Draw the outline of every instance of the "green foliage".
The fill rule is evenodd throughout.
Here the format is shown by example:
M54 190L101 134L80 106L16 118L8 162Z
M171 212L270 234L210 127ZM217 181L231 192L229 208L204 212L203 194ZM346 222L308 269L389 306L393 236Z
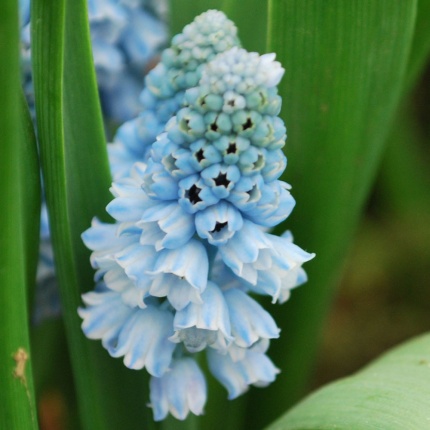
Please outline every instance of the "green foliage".
M412 340L390 351L358 373L324 387L308 397L275 423L267 430L329 430L333 429L344 430L422 430L428 426L430 403L430 335L426 334Z
M429 56L430 48L430 0L418 0L417 14L412 47L410 54L408 68L405 80L405 90L410 90L415 83L421 72L425 63Z
M1 138L0 179L2 190L0 197L0 222L2 226L2 232L0 236L0 301L2 308L0 315L0 379L1 383L0 398L1 409L0 420L0 427L7 429L38 429L37 416L33 391L32 356L29 345L28 292L31 276L34 272L34 266L31 262L37 252L39 201L40 196L37 165L35 161L35 149L32 133L29 129L20 89L19 57L18 2L13 0L4 0L0 6L0 93L2 97L0 108L0 134Z
M80 329L81 322L76 309L81 305L80 293L93 287L93 272L89 263L89 251L85 249L80 238L82 231L89 227L92 217L96 215L103 216L106 203L110 200L109 190L110 178L105 141L91 55L86 5L85 1L58 1L54 4L45 0L34 0L32 12L32 50L39 137L47 203L50 215L51 229L67 337L75 379L78 401L83 428L89 429L132 428L149 418L150 411L141 406L148 397L145 393L146 381L143 372L138 374L125 368L119 360L114 360L97 344L86 339Z
M291 228L297 244L317 254L316 259L307 265L308 283L294 292L289 302L277 311L277 320L284 332L282 342L274 343L270 354L283 371L276 382L263 393L255 396L248 414L251 423L260 420L255 408L269 410L272 418L299 399L304 390L314 358L321 327L334 291L334 287L366 197L375 175L382 150L400 94L413 33L416 8L416 2L365 1L355 2L334 1L330 2L272 0L269 6L269 51L274 51L286 70L280 89L283 100L283 117L289 130L286 152L289 162L285 178L291 184L298 203L292 215L284 227Z

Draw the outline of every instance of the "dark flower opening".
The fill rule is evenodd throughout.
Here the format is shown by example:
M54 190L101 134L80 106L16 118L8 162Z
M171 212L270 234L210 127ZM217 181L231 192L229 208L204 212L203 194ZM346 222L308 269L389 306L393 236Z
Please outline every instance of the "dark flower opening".
M194 184L187 192L186 190L186 196L193 205L197 203L202 201L202 200L199 196L201 189Z
M235 142L231 142L228 147L226 152L228 153L226 154L236 153L237 149Z
M200 163L201 161L205 159L204 154L204 152L202 148L194 154L196 155L195 156L198 162Z
M201 107L205 107L206 105L206 94L205 96L199 99L198 103L199 103Z
M227 222L219 223L221 222L216 222L215 228L210 232L213 233L220 232L227 224Z
M259 92L259 94L261 98L261 103L262 105L266 103L266 99L265 95L261 92Z
M253 127L253 123L250 117L248 117L246 122L242 125L243 130L245 130L249 129Z
M227 174L225 173L219 173L219 174L214 180L216 186L223 186L227 188L230 182L227 178Z
M181 130L185 132L189 132L190 130L190 125L189 127L190 120L189 118L185 118L181 120L179 125Z
M253 163L253 166L255 170L258 170L262 168L265 164L265 160L263 155L259 153L257 161Z

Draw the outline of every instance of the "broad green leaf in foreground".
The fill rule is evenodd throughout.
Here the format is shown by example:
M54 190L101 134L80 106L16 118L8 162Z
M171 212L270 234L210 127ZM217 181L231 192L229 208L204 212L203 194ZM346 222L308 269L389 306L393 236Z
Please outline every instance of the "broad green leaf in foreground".
M310 281L292 293L289 303L278 308L275 317L282 330L281 340L274 342L269 354L283 371L272 386L260 392L255 391L248 414L250 422L261 428L265 419L272 419L298 400L303 393L314 358L322 324L333 294L345 254L349 246L364 202L374 178L382 151L400 95L415 23L416 1L408 0L400 2L364 0L347 2L340 0L325 2L314 0L271 0L269 11L269 52L274 52L286 70L280 89L283 100L283 115L289 134L285 150L288 160L285 180L293 185L292 192L297 201L297 206L283 227L291 230L298 244L318 256L305 267ZM268 411L264 418L259 411Z
M39 193L39 186L34 143L31 139L31 132L27 133L27 125L21 97L19 59L18 1L14 0L4 0L0 5L0 92L1 96L0 115L0 135L1 141L0 164L0 181L2 188L0 199L0 223L2 227L0 238L0 302L2 309L0 315L0 379L1 383L0 398L0 428L15 430L24 429L38 429L37 416L33 391L32 356L29 345L27 285L30 281L34 266L30 261L37 251L37 240L33 240L38 233Z
M149 419L150 411L144 406L148 396L141 392L146 385L143 372L134 372L125 368L120 360L114 360L96 343L85 338L80 328L81 321L77 314L77 308L81 305L80 294L93 287L93 272L89 263L89 252L81 242L80 235L90 224L93 216L105 217L104 207L109 200L110 175L97 90L92 62L86 4L85 0L63 1L35 0L32 4L32 51L39 137L47 203L50 217L51 229L67 337L75 379L78 402L83 428L94 430L101 429L134 428Z
M423 430L430 427L430 335L426 334L416 338L390 351L355 375L338 381L319 390L307 398L267 429L269 430L384 430Z

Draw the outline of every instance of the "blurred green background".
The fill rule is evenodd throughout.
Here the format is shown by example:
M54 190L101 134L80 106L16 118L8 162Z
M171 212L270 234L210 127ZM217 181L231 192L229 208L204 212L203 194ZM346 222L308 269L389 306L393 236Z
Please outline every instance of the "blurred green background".
M430 64L427 64L419 75L417 82L406 96L399 109L388 139L378 174L350 250L347 256L344 269L330 314L325 324L322 344L312 385L317 386L339 377L350 374L390 347L412 336L429 330L430 326L430 104Z

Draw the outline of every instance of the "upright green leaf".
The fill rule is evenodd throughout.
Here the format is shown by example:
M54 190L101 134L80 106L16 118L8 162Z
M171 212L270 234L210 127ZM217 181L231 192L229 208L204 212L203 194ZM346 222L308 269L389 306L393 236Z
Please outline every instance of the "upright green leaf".
M267 26L268 0L249 0L245 2L238 0L223 0L222 5L222 9L229 18L235 23L238 28L238 34L243 47L249 51L254 51L262 54L266 52L267 30Z
M0 164L0 181L2 188L0 199L0 222L3 228L0 237L0 302L2 310L0 314L0 379L1 383L0 398L0 429L38 429L31 366L32 360L29 343L29 325L26 283L30 283L31 259L35 252L33 247L37 247L37 241L32 241L38 231L38 211L39 185L35 160L32 156L35 150L25 131L26 125L20 89L18 2L14 0L4 0L0 5L0 92L1 96L0 115L0 137L1 141Z
M111 198L109 193L110 177L105 141L96 84L92 62L87 12L85 0L59 0L53 3L48 0L34 0L32 18L33 63L39 136L47 202L50 218L52 237L66 330L74 374L79 407L83 428L94 430L101 429L136 428L149 419L150 411L144 405L148 398L145 390L147 383L144 372L137 372L126 369L120 360L113 360L97 342L86 340L80 328L81 321L77 314L77 308L81 305L80 294L94 287L93 274L89 261L89 252L82 244L80 235L89 225L93 216L106 217L104 207Z
M198 15L210 9L216 9L220 10L223 2L223 0L170 0L170 31L172 36L181 32L185 25L189 24Z
M430 184L430 176L425 161L422 156L422 149L426 147L426 136L421 132L419 121L416 114L416 108L413 104L410 94L425 68L430 52L430 0L418 0L417 17L411 50L409 58L403 91L403 100L399 108L389 136L387 140L387 147L381 165L377 186L383 199L383 206L393 210L398 215L412 217L418 221L422 221L422 217L429 213L430 201L427 190Z
M422 156L421 149L425 148L427 141L422 134L410 102L405 102L403 108L398 111L396 124L391 133L381 166L381 170L378 177L381 196L379 203L385 208L399 216L408 217L423 225L423 221L430 213L430 197L428 191L430 184L430 176L426 161Z
M267 429L269 430L380 430L423 430L429 427L430 393L430 335L426 334L404 344L387 353L355 375L335 382L315 392Z
M406 0L401 2L364 0L354 1L333 0L329 2L314 0L271 0L269 11L269 51L274 52L287 71L279 89L283 99L283 116L289 132L286 148L288 163L285 179L292 184L297 205L291 217L283 226L291 229L299 245L317 254L316 259L306 266L309 282L295 291L287 304L277 309L275 317L283 330L281 339L273 343L269 354L283 371L272 386L260 393L255 392L248 415L251 422L260 428L266 419L271 419L298 399L305 389L314 358L323 321L332 297L345 253L348 248L362 208L374 176L400 94L415 22L416 0ZM262 410L269 413L262 416Z
M411 89L423 68L426 62L429 58L430 46L430 0L418 0L417 15L416 23L414 33L412 46L409 59L408 69L406 74L405 83L406 89Z

